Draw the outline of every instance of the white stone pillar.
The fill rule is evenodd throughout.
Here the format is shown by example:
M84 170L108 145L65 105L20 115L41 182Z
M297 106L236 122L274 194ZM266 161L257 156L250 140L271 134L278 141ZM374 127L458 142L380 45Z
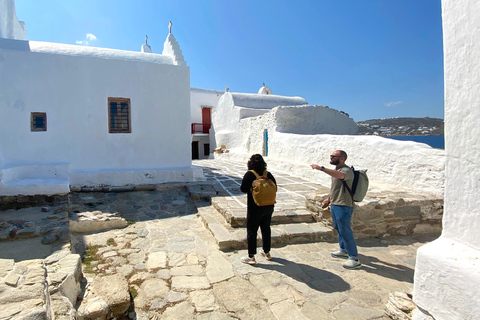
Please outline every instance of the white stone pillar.
M141 52L146 53L152 53L152 50L150 46L146 43L144 44L143 44L141 48Z
M415 312L413 319L450 319L480 319L480 141L480 0L442 0L444 51L445 95L445 140L446 162L445 197L443 228L442 236L435 241L418 249L415 273L413 298L419 309Z
M15 4L15 0L0 0L0 38L14 39L21 40L27 40L26 27L24 22L17 19Z

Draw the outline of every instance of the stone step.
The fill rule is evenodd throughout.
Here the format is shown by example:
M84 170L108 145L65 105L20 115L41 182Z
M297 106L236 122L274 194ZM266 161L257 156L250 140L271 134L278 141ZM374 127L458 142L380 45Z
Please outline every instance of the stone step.
M77 301L83 276L82 272L80 254L71 254L69 248L57 251L45 259L24 260L16 262L12 259L0 259L0 319L76 319L76 311L74 307Z
M228 204L232 201L222 197L219 198L212 198L211 203L214 208L224 217L225 221L233 227L246 227L246 208ZM315 222L311 212L304 207L300 207L297 209L275 209L272 219L271 224L305 223Z
M246 227L246 194L236 195L234 198L228 195L224 190L216 188L218 186L206 184L189 184L187 187L189 191L190 198L194 201L209 201L214 208L223 216L225 221L232 227ZM277 202L274 213L272 217L271 225L295 223L311 223L315 222L314 217L315 213L307 210L305 198L300 198L296 201L293 201L280 192L277 196Z
M204 224L214 237L220 250L225 251L243 249L247 249L247 236L245 227L233 227L225 221L224 216L206 202L202 204L197 201L198 214ZM319 222L314 222L306 223L305 222L290 224L280 224L272 225L272 233L271 237L272 243L272 247L280 247L288 244L317 242L334 240L334 234L333 229ZM259 229L257 244L261 247L261 234Z

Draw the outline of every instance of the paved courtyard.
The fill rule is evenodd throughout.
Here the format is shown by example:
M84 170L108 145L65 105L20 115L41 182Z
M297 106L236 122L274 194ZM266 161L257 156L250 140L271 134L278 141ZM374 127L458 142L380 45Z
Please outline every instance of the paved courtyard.
M435 239L439 235L417 235L376 239L363 239L358 241L360 257L363 267L357 270L346 270L341 265L342 261L331 257L329 252L337 249L335 242L321 242L283 245L272 249L273 260L269 261L257 254L257 264L253 266L240 263L240 257L246 254L246 250L220 252L217 242L200 217L201 210L217 210L204 200L191 201L188 186L172 185L157 190L115 193L72 193L71 204L77 206L79 211L97 211L118 213L130 222L126 228L72 236L72 246L96 248L95 259L83 267L86 290L79 299L79 312L86 312L90 285L103 276L120 275L126 278L134 299L134 305L125 316L135 319L348 319L389 319L383 311L391 293L401 291L412 292L416 249L422 245ZM217 192L215 196L244 205L246 197L235 190L246 170L246 165L237 162L216 160L194 161L194 165L203 166L208 177L207 182ZM13 259L17 263L24 259L44 258L61 249L69 249L69 243L43 245L39 236L35 238L0 242L0 259ZM295 206L290 200L295 199L301 204L304 192L323 187L271 169L281 185L278 207ZM39 220L52 213L42 213L39 207L14 211L0 212L0 219L7 220L14 214L19 220L23 210L29 210L29 218Z

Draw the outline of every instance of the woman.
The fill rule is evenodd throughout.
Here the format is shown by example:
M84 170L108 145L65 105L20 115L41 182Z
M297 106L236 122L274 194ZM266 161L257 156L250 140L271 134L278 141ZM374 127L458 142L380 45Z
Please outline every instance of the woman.
M256 177L254 173L250 171L247 171L244 176L240 188L242 192L247 193L247 229L248 255L241 258L242 262L252 265L256 263L255 257L257 244L257 233L259 226L261 230L263 254L267 260L271 260L270 250L271 248L271 233L270 224L274 209L274 205L261 206L257 206L254 201L252 194L252 184ZM259 175L262 176L267 166L263 158L260 154L253 154L247 164L248 170L253 170ZM269 171L267 177L273 181L277 186L275 178Z

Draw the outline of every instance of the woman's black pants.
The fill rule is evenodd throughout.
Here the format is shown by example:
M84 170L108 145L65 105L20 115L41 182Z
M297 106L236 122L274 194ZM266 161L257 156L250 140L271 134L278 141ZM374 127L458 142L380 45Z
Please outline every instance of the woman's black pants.
M258 229L260 226L262 237L262 247L265 253L270 252L271 246L271 230L270 226L274 208L269 206L261 209L263 210L256 212L247 211L247 230L248 252L249 255L255 255L257 252L257 235Z

